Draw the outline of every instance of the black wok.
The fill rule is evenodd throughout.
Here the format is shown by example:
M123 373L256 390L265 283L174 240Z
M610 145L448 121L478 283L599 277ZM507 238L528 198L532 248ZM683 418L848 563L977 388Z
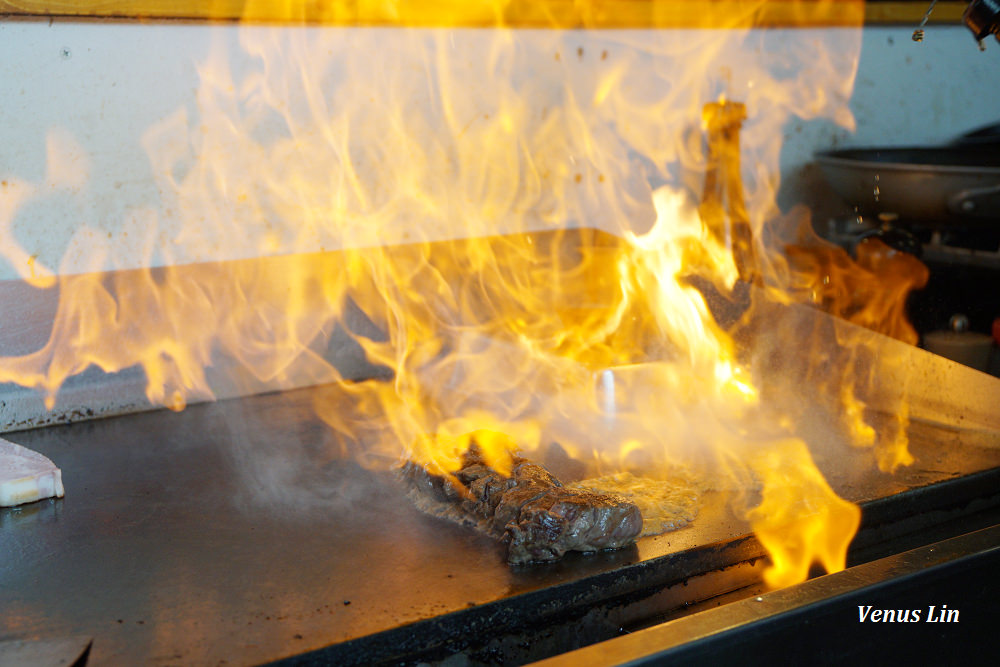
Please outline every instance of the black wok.
M866 148L837 150L818 153L815 158L831 186L848 203L858 208L858 213L912 223L942 226L1000 222L1000 146L989 143L970 143L939 147Z

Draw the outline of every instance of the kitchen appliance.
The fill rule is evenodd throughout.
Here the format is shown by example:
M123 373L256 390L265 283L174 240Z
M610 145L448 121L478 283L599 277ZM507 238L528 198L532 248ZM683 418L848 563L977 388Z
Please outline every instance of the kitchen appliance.
M66 474L67 497L0 512L3 637L93 636L92 663L321 664L524 663L681 618L699 624L702 609L789 608L798 619L815 609L816 593L808 586L767 594L761 583L767 553L732 499L747 489L712 488L689 528L641 540L623 551L569 557L559 563L512 570L503 561L501 545L476 533L418 512L401 492L391 470L363 466L349 454L379 442L377 428L353 441L321 422L312 405L350 402L350 383L255 395L193 406L182 412L147 412L91 421L85 410L59 412L66 424L11 433L6 437L50 457ZM994 532L962 538L996 524L1000 510L996 380L801 306L774 305L768 331L815 332L816 354L803 357L799 346L776 341L759 349L740 339L741 351L756 354L762 382L786 388L780 396L814 447L810 453L837 492L863 506L862 528L848 555L848 564L874 567L845 570L846 579L880 570L886 583L943 562L975 560L977 576ZM871 450L853 448L841 435L844 412L838 387L822 382L848 363L856 364L865 386L860 409L887 432L905 410L914 463L893 475L876 471ZM735 299L709 298L718 321L737 322L754 287L740 283ZM977 649L979 623L966 623L945 647L952 659ZM181 266L153 273L153 284L170 272L185 285L201 285L216 267ZM281 297L281 279L311 259L293 256L276 263L284 270L267 271ZM880 559L924 548L908 560L909 570ZM869 352L852 359L844 339L864 341ZM619 369L597 373L606 394ZM823 594L826 601L844 593L840 578ZM965 615L982 611L976 599L965 596ZM623 426L614 415L605 415L607 433ZM938 597L956 589L934 585L924 590ZM564 236L599 236L598 231L573 229ZM752 633L756 627L745 614L739 626ZM552 57L583 60L582 50ZM697 653L707 646L701 639L686 649ZM544 232L532 244L546 245ZM947 554L937 561L927 551Z
M572 554L558 563L512 569L504 562L503 547L491 538L417 511L391 471L365 470L350 457L330 454L353 449L319 420L312 406L350 400L349 385L326 385L192 406L180 413L157 411L10 433L7 438L50 457L65 473L67 498L0 511L0 538L7 555L0 563L6 634L93 636L92 664L154 660L190 664L420 664L463 659L475 664L521 664L617 637L740 600L774 615L802 590L810 605L843 592L836 585L819 595L810 587L767 593L760 582L766 554L725 487L707 493L695 520L687 528L640 540L631 548L592 555ZM868 409L888 421L905 395L914 463L892 474L877 472L867 452L842 439L840 392L811 373L800 351L781 345L768 350L762 385L798 378L783 400L802 405L797 431L815 445L812 454L837 492L863 506L862 527L848 554L851 567L989 527L1000 519L1000 381L803 306L782 306L768 312L773 330L815 331L833 369L850 359L837 340L865 339ZM967 623L950 651L975 650L977 624ZM972 540L960 558L984 558L982 540ZM945 601L948 589L927 585L928 602ZM877 579L887 585L898 568L888 564ZM966 615L987 613L964 597ZM723 300L714 309L740 308Z
M830 220L824 236L850 250L866 238L878 238L897 249L920 257L930 268L928 286L910 296L908 312L919 333L932 338L929 349L941 343L953 347L952 334L944 334L954 316L960 314L970 323L970 336L985 336L1000 309L1000 294L987 287L1000 281L1000 155L997 125L989 125L963 134L947 145L930 147L875 147L818 152L816 161L833 190L854 210ZM986 364L979 363L980 371L993 369L988 348Z
M843 149L818 153L816 159L831 186L846 201L858 207L859 213L898 223L945 226L995 223L1000 215L1000 155L996 145L971 143L966 145L924 148L898 147Z
M925 349L935 354L940 355L981 371L988 372L990 365L990 359L993 346L993 336L968 331L969 322L967 317L963 315L954 315L949 322L949 329L942 331L934 331L924 335L923 340Z

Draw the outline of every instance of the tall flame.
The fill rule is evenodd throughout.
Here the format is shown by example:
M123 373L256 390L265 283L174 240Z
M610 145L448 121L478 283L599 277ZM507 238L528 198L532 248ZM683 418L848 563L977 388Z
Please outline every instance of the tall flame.
M732 300L741 275L764 289L765 302L824 301L828 262L817 255L776 253L765 224L776 218L781 129L792 119L826 118L851 128L850 97L859 45L857 30L750 29L774 14L764 2L672 4L682 24L716 28L603 31L439 27L505 24L524 10L534 26L613 25L596 3L557 4L441 3L419 13L413 3L324 3L317 19L433 25L422 29L252 25L217 28L194 101L153 126L143 136L163 199L160 210L133 210L122 229L144 242L141 262L81 229L57 269L18 244L12 230L27 203L47 188L10 175L0 193L0 253L26 279L43 289L57 281L61 303L48 345L28 355L0 359L0 380L40 389L52 404L62 382L93 364L110 372L141 364L150 401L176 409L211 396L210 370L221 358L234 359L257 379L287 387L341 380L345 372L321 353L338 326L353 337L372 366L390 369L390 375L345 385L346 394L317 399L318 414L342 435L346 454L374 467L409 458L444 472L454 470L473 438L497 469L505 469L514 448L529 453L556 439L571 454L599 469L643 466L649 475L678 462L707 466L757 499L740 507L775 561L768 582L781 586L803 579L816 559L829 570L842 568L860 512L832 493L808 451L757 387L751 354L731 334L761 313L759 308L721 324L707 296ZM705 102L741 100L742 151L705 151L701 113ZM724 162L740 188L728 207L706 207L704 178ZM66 168L67 141L54 129L49 180L84 186L87 176ZM854 437L871 446L851 377L843 376L839 390L855 410ZM785 22L854 6L859 3L816 2L790 6ZM250 3L249 19L296 16L301 6ZM905 454L884 454L886 469L907 461ZM672 14L657 4L660 28ZM705 118L709 134L720 129L712 115Z

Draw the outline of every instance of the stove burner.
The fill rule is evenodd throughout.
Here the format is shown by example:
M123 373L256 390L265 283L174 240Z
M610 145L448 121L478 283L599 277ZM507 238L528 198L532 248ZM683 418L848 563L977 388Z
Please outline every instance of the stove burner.
M844 248L853 255L857 244L867 238L877 237L891 247L917 256L930 265L937 263L958 266L977 267L1000 270L1000 221L994 226L979 224L966 226L913 224L894 217L871 218L857 215L834 218L829 220L824 238Z

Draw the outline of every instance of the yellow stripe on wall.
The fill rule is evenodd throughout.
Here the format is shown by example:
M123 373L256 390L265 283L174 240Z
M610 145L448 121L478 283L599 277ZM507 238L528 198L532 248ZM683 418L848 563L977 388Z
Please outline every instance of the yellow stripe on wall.
M374 25L482 27L500 25L513 27L606 28L849 26L865 23L912 23L920 20L930 1L867 2L860 0L213 0L207 3L202 0L0 0L0 15L27 17L64 17L203 20L314 23L337 25ZM938 2L931 22L958 22L967 2Z

